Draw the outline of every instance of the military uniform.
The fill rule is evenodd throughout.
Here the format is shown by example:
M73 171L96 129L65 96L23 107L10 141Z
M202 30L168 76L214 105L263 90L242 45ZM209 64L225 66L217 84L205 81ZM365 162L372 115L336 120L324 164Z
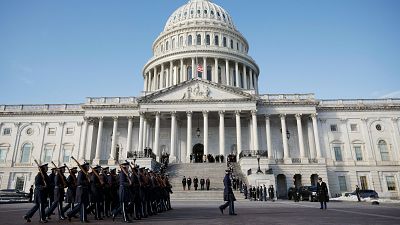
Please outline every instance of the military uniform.
M123 163L125 164L121 164L121 169L125 169L125 173L123 170L119 175L119 200L120 204L119 208L113 210L112 214L114 220L117 215L122 212L124 222L131 222L131 221L128 216L127 209L128 204L131 200L131 196L130 187L131 184L128 172L128 167L129 163Z
M56 208L58 209L58 213L60 221L65 219L63 208L63 204L65 192L64 188L66 187L66 178L64 174L65 166L62 167L58 168L56 174L54 178L54 195L53 202L46 212L46 217L50 217Z
M224 178L224 201L226 201L227 202L219 207L219 208L222 214L225 208L229 206L229 215L236 215L236 214L234 210L234 201L236 201L232 188L232 184L230 176L230 170L226 170L226 174Z
M67 179L66 181L67 185L67 189L65 201L68 204L64 207L63 211L65 212L69 209L72 210L74 206L75 200L76 191L77 185L77 179L76 177L77 169L78 168L74 167L70 169L70 174Z
M88 222L87 215L87 208L89 204L89 186L90 184L88 178L86 174L88 170L90 164L86 163L82 165L82 167L85 171L84 173L82 170L78 172L77 183L76 195L75 200L77 204L67 215L69 220L79 212L80 216L80 221L83 222Z

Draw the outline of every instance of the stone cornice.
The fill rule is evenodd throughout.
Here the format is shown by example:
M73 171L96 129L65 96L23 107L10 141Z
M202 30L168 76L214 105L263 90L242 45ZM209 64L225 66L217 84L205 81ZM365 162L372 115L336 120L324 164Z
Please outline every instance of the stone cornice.
M83 111L54 111L40 112L36 111L18 112L14 112L8 111L6 112L0 112L0 117L7 116L15 117L16 116L50 116L48 115L55 116L83 116L85 112Z
M335 106L325 107L317 106L317 111L383 111L400 110L400 105L395 106L391 106L387 105L388 106L378 105L371 105L369 106Z

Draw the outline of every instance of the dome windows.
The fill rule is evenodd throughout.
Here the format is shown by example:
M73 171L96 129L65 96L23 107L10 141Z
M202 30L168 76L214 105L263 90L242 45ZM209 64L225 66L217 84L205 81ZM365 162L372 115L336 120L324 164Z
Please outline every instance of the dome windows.
M214 11L212 9L211 11L211 15L213 16L214 15Z
M219 36L217 35L215 35L214 42L215 45L218 46L219 46Z
M232 50L234 48L233 44L233 40L231 38L230 42L230 46Z
M200 14L201 12L201 10L199 8L197 11L197 14Z
M225 37L223 37L223 47L227 47L227 38Z
M166 45L165 47L167 52L169 49L169 41L167 41L166 44Z
M204 14L207 14L208 12L206 8L204 11Z
M217 12L217 16L220 17L220 12Z
M197 36L197 45L201 45L201 36L199 33Z
M188 38L188 46L191 46L192 44L192 35L189 35Z
M206 36L206 45L210 45L211 40L210 42L210 36L208 33Z

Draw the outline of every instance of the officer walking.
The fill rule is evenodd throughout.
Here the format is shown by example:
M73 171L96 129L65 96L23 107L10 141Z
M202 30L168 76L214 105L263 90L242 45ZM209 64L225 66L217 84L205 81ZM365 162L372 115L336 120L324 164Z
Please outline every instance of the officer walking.
M238 215L235 213L234 206L234 201L236 201L232 188L232 184L230 174L231 171L230 170L226 170L226 174L224 178L224 201L226 201L226 203L220 206L219 207L220 210L222 214L224 209L229 206L229 215Z

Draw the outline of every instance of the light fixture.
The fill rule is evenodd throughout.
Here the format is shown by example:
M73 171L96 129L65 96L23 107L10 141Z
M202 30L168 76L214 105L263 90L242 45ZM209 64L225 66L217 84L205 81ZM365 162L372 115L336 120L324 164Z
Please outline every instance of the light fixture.
M290 139L290 134L289 130L286 130L286 135L287 139ZM282 134L282 129L280 129L280 130Z
M198 126L196 130L196 134L199 139L201 132L199 126L199 118L198 121Z
M260 158L261 156L259 152L257 152L257 154L258 168L257 173L262 173L261 169L260 168Z

